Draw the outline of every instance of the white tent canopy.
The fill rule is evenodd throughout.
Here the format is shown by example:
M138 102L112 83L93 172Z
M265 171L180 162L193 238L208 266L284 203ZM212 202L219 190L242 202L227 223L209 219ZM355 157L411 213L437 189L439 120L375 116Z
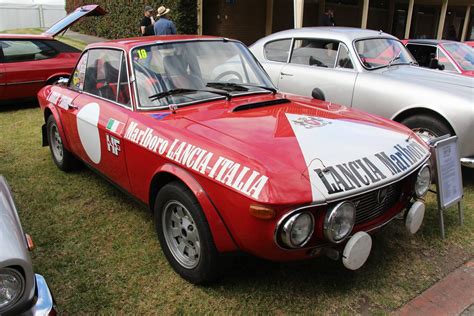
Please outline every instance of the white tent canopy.
M49 27L57 21L66 16L65 5L65 0L0 0L0 31L9 29L24 28Z

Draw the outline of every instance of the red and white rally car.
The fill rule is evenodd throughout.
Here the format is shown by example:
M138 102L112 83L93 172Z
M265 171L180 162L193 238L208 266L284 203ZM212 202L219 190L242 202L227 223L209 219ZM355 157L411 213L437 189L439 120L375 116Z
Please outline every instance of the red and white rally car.
M183 278L194 283L209 282L218 274L223 253L241 251L275 261L299 260L326 254L334 258L341 257L346 268L357 269L363 265L370 253L372 242L369 233L405 214L405 224L411 233L416 232L422 223L425 208L423 199L430 185L429 149L424 142L404 126L389 120L334 104L297 96L278 93L259 64L242 43L224 38L189 36L168 36L124 39L88 45L68 82L43 88L38 95L45 121L42 144L50 146L53 160L60 169L68 171L81 161L150 207L154 215L159 241L170 264Z

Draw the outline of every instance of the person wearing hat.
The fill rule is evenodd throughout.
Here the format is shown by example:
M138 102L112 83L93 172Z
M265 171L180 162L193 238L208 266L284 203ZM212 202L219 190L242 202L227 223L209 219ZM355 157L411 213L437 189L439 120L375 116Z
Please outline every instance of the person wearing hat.
M152 7L147 5L144 9L144 16L141 21L140 24L140 31L142 36L145 36L154 35L154 33L153 26L155 22L152 15L153 11L154 11Z
M176 28L173 22L169 19L167 15L170 11L170 9L165 7L166 6L160 6L157 11L157 16L159 19L154 25L154 31L155 35L170 35L177 34Z

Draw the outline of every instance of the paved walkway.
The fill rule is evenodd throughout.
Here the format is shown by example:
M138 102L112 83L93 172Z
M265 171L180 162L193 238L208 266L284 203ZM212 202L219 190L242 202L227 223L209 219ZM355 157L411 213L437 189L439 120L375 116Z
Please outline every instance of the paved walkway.
M465 316L474 316L474 259L472 259L465 264L449 274L444 278L430 288L398 310L393 314L406 316L415 315L444 316L451 315L456 316L460 315Z
M82 41L88 44L99 42L106 41L106 39L99 37L83 34L69 30L68 30L65 35L66 36L72 39Z

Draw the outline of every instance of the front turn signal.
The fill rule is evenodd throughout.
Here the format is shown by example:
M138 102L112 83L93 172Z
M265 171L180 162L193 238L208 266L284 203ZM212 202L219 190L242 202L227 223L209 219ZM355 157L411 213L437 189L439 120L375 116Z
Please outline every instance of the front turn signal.
M26 232L25 237L27 244L28 250L31 251L35 248L35 246L33 242L32 237L28 234Z
M251 205L249 211L251 215L257 218L267 220L275 218L276 214L276 212L274 209L260 205Z

